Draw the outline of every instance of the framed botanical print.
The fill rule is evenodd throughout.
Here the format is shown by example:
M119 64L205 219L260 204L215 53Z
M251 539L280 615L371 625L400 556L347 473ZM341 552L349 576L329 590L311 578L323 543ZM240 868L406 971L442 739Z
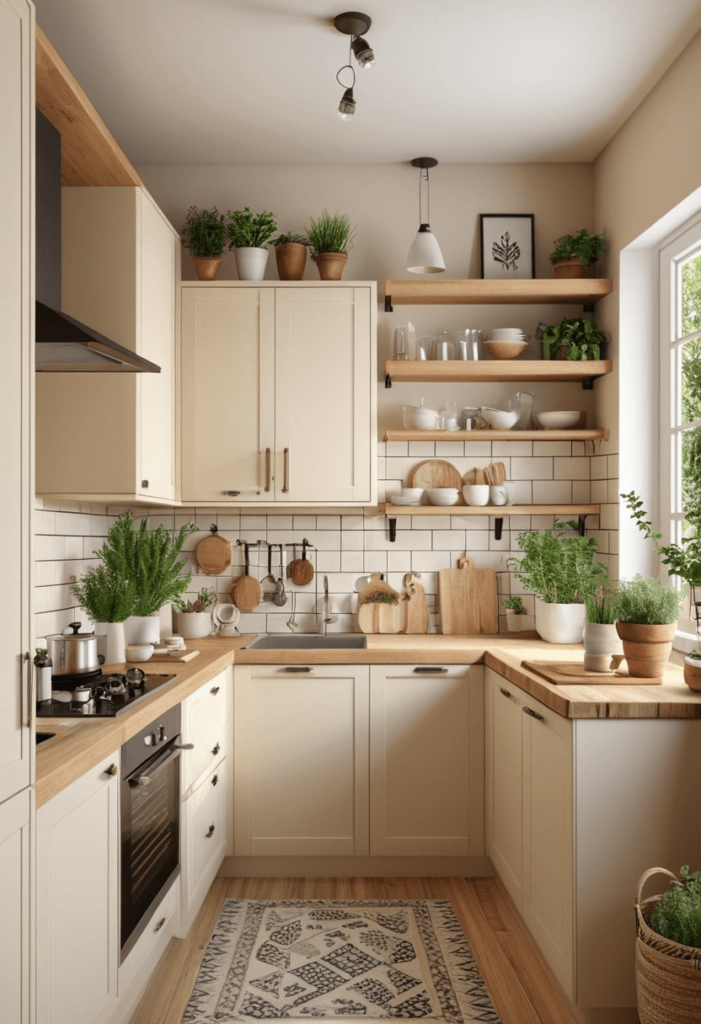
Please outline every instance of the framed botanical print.
M495 279L502 280L535 278L534 223L534 214L480 214L481 258L481 279Z

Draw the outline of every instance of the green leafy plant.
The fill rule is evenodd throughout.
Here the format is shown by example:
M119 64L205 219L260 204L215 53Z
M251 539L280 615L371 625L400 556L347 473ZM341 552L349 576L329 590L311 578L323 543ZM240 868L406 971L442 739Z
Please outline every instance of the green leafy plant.
M671 883L669 890L661 896L660 900L649 915L649 925L661 935L673 941L692 947L701 947L701 871L690 874L688 865L680 868L681 883Z
M198 257L222 258L226 247L226 238L227 232L224 215L220 214L215 206L209 210L191 206L188 210L183 228L183 245L191 250L193 256Z
M517 615L526 615L527 613L520 596L506 598L503 602L504 607L508 610L512 611Z
M90 615L95 622L103 622L116 623L125 621L134 611L137 601L136 580L124 578L105 564L100 564L85 571L78 582L69 588L80 604Z
M581 318L564 318L557 324L546 328L543 332L543 359L550 359L560 346L567 346L567 360L595 360L600 358L601 346L608 340L606 335L594 321Z
M511 558L506 561L515 576L527 589L534 591L545 603L580 603L607 580L607 570L604 564L597 561L598 543L593 537L567 535L567 529L577 530L577 523L573 521L558 522L552 531L521 533L516 541L525 554L522 559Z
M218 600L218 596L214 588L203 588L197 593L195 598L189 601L183 601L180 597L173 602L175 608L180 612L191 613L205 612L215 605Z
M677 576L692 587L701 586L701 488L694 482L691 486L684 505L685 516L693 530L689 535L682 537L681 544L672 543L668 545L661 545L662 533L653 531L642 501L634 491L620 495L625 501L631 518L648 539L652 540L658 553L670 576Z
M247 205L242 211L228 211L229 223L227 227L227 232L230 248L249 247L265 248L277 227L273 214L266 211L255 215L251 213L250 209Z
M312 255L317 255L328 252L337 253L347 253L352 246L354 231L346 215L341 216L337 215L330 216L325 209L317 221L310 218L310 227L306 230L311 247Z
M671 624L677 620L681 612L682 601L686 588L681 592L672 586L666 586L654 577L643 578L639 573L632 580L622 581L616 599L617 618L619 622L652 625Z
M617 591L614 583L611 582L602 587L597 587L593 594L585 596L584 601L586 608L587 619L590 623L603 624L613 624L617 617Z
M270 242L271 245L276 247L282 245L292 243L300 244L308 247L311 244L309 240L306 236L292 233L281 233L278 237Z
M564 235L555 241L556 248L550 255L550 259L553 264L559 261L579 257L586 266L592 264L603 254L605 247L604 239L605 231L600 234L592 234L583 228L577 235Z

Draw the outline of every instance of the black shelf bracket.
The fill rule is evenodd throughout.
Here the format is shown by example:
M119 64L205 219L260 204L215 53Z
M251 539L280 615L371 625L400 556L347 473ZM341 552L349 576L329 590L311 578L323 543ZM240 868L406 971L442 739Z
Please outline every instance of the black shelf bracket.
M391 376L388 372L385 377L385 388L389 390L392 386L392 380Z
M497 542L502 538L503 522L503 517L497 516L495 518L494 533L494 537Z
M392 298L391 295L385 295L385 303L384 307L385 311L390 313L393 312Z
M587 517L586 514L580 514L578 518L578 531L580 536L585 536L586 520Z
M593 390L594 381L599 378L592 376L582 379L582 389L589 391Z
M582 308L583 308L583 313L595 313L595 304L592 300L584 304Z
M397 522L396 517L391 517L388 519L389 527L389 541L393 543L396 542Z

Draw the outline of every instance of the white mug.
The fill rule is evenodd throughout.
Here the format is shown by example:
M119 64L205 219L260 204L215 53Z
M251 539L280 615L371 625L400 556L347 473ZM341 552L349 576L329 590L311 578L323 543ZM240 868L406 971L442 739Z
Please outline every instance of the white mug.
M236 605L229 603L223 603L215 606L212 615L218 635L226 637L236 636L238 632L237 625L240 618L240 612Z
M492 504L498 506L507 504L508 496L506 487L502 485L491 485L489 493L490 495L490 500Z
M490 489L489 485L478 485L470 484L463 487L463 494L468 505L473 506L484 506L488 504Z

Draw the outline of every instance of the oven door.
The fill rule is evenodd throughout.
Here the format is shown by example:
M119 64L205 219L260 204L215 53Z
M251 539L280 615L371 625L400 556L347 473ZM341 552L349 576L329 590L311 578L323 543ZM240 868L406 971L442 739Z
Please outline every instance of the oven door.
M150 914L179 871L180 765L179 736L121 781L121 957L122 963L141 934Z

